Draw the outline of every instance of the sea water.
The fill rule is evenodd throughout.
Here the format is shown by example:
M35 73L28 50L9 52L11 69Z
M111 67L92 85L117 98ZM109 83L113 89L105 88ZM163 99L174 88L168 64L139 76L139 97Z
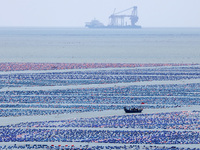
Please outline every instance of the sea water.
M98 29L76 28L10 28L0 27L0 62L63 62L68 63L75 62L80 63L84 62L88 63L93 62L102 63L170 63L200 63L200 28L153 28L131 29Z

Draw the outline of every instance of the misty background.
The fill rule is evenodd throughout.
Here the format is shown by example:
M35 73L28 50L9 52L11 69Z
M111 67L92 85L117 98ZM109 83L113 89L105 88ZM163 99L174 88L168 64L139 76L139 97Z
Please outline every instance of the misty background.
M112 13L116 7L116 12L129 8L133 6L138 6L138 11L139 21L137 24L143 27L200 27L200 0L41 0L0 0L0 27L10 26L41 27L84 27L86 22L90 21L95 18L97 19L106 25L110 22L108 18Z

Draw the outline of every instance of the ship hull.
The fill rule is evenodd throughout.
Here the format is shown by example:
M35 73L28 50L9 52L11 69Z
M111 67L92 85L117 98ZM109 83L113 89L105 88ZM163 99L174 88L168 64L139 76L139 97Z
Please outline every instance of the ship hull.
M95 26L87 26L88 28L95 29L141 29L141 26L103 26L99 27Z

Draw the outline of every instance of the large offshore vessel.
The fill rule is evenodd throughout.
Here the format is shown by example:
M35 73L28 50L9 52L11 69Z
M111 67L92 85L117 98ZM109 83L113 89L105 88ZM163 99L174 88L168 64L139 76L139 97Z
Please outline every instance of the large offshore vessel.
M135 24L137 23L139 18L138 19L137 10L137 6L135 6L130 8L129 8L116 13L115 12L111 15L109 17L110 22L109 25L105 26L104 24L99 21L95 19L94 19L90 22L86 22L86 25L85 26L89 28L129 28L127 29L131 28L135 29L135 28L137 29L142 27L138 25ZM128 10L132 10L131 14L129 15L123 13L128 11L130 11Z

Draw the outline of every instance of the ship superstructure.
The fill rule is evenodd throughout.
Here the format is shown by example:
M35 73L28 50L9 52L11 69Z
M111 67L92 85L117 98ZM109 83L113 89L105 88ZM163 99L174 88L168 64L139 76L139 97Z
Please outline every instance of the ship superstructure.
M137 10L137 6L135 6L115 13L115 9L113 13L113 14L109 16L109 22L110 22L107 26L103 25L104 24L99 21L95 19L90 22L88 22L86 23L86 27L93 28L140 28L142 27L135 24L137 23L139 18L138 19ZM128 11L129 11L132 10L131 13L132 14L126 15L128 14L123 14Z
M95 19L94 19L90 22L86 22L86 25L85 26L89 28L100 28L105 27L104 24L99 21Z

